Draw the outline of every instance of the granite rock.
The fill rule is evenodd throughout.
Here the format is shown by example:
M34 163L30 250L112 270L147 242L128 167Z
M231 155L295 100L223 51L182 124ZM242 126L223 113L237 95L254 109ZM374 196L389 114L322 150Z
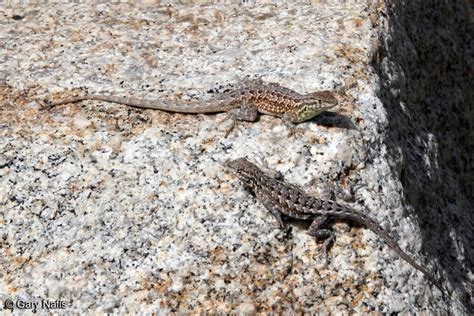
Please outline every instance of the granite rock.
M472 52L468 55L468 2L456 1L435 6L394 1L389 4L315 2L287 3L178 5L153 3L4 5L0 8L0 277L0 302L63 302L68 312L244 313L317 312L323 314L442 313L467 314L472 306L472 213L474 180L468 161L472 160L472 66ZM263 115L257 123L242 123L224 139L225 115L187 115L135 109L105 102L89 101L41 110L41 99L99 92L155 99L209 98L248 77L281 84L302 93L326 89L339 91L340 107L299 126L305 130L300 138L291 137L280 119ZM369 215L381 223L416 260L443 277L454 294L446 298L419 273L393 253L371 231L344 223L332 225L338 234L326 267L321 257L321 246L305 233L307 225L292 222L289 234L276 228L275 220L222 164L225 160L246 157L282 173L286 180L312 194L331 197Z

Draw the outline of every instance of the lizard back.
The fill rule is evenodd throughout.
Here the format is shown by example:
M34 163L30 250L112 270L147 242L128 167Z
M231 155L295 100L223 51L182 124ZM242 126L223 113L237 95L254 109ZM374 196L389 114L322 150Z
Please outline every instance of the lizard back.
M401 249L398 244L381 225L367 215L342 205L334 201L321 199L307 195L304 191L295 186L276 179L270 176L264 172L254 164L245 159L241 158L227 163L227 164L245 184L253 190L259 199L265 199L271 201L272 205L276 206L282 214L292 218L307 220L315 219L317 217L325 217L329 219L339 219L352 221L364 226L369 229L382 239L386 244L408 263L421 272L435 285L444 293L444 290L440 282L430 272L420 265L410 256Z

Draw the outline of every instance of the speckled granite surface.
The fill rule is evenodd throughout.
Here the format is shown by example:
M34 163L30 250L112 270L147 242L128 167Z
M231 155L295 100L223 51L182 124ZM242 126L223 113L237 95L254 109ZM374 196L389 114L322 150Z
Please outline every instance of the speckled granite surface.
M291 311L346 314L359 313L467 313L468 278L472 278L472 248L465 224L458 224L450 215L470 221L467 194L437 201L434 208L414 202L416 191L407 181L402 155L413 155L409 168L425 163L423 172L437 171L454 178L447 164L435 169L437 136L412 143L426 145L425 156L418 157L416 148L403 147L395 136L421 128L406 110L408 124L394 123L390 106L417 103L412 99L399 104L383 95L401 83L392 74L403 74L387 36L401 36L400 15L409 20L409 8L343 4L336 1L323 4L272 5L204 5L172 6L116 4L112 5L59 5L0 7L0 112L0 247L1 255L0 302L61 302L69 312L217 312L258 313ZM224 115L182 115L149 110L144 111L102 102L85 102L42 111L35 99L51 95L59 97L76 93L78 89L150 98L206 98L241 79L258 77L284 85L303 93L324 89L348 88L336 113L328 113L300 126L306 130L300 139L291 138L280 119L263 115L258 123L243 123L227 138L223 138ZM222 168L222 161L244 156L255 161L263 158L271 168L282 172L287 181L302 186L310 193L328 198L335 189L337 199L376 218L417 261L447 278L446 286L455 289L454 300L443 298L439 292L367 230L338 222L334 227L338 234L326 268L321 259L321 247L305 233L306 226L295 223L289 236L275 228L274 219L237 180Z

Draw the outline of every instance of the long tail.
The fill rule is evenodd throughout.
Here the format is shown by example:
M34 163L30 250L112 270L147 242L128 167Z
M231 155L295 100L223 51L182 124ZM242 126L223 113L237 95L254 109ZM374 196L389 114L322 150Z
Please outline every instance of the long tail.
M59 105L78 102L86 100L96 100L116 103L138 108L154 109L171 112L186 113L196 114L201 113L210 113L225 112L237 107L234 103L224 99L216 99L208 101L192 101L185 103L176 104L176 101L151 100L129 97L124 97L101 95L88 95L86 96L80 96L67 98L55 101L51 101L49 100L45 101L47 108L53 107Z
M371 230L377 235L394 251L402 258L416 269L423 273L434 285L440 289L443 294L446 293L444 288L441 283L441 280L437 279L433 274L417 263L414 259L401 249L395 240L389 235L387 231L382 228L378 223L368 216L362 213L351 210L345 208L341 215L346 218L365 226Z

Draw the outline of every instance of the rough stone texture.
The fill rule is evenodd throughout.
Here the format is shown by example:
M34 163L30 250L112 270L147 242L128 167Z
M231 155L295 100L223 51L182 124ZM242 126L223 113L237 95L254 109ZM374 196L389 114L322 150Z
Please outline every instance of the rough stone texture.
M384 144L377 147L386 149L386 158L403 187L403 203L408 213L414 214L418 217L425 246L422 252L437 258L447 278L472 314L474 302L473 274L474 260L474 124L474 77L472 5L464 1L453 1L441 3L435 7L427 4L406 1L389 6L385 28L390 32L383 34L379 49L374 56L373 65L379 77L380 87L377 94L384 104L387 112L386 133Z
M467 1L435 6L397 2L388 6L332 2L322 4L192 5L80 5L4 6L0 8L0 301L65 301L69 312L217 312L260 313L285 311L331 313L468 313L471 306L473 242L472 229L473 179L469 169L472 158L472 53L469 49ZM227 138L223 138L224 115L180 115L148 110L143 111L105 102L85 102L43 111L36 100L47 96L64 97L83 90L151 98L206 98L247 76L276 82L301 92L347 87L336 113L328 113L300 125L305 131L301 139L289 138L280 119L264 115L257 124L243 123ZM221 162L243 156L255 161L263 158L271 168L282 172L287 181L302 186L306 191L326 197L335 189L337 199L376 218L416 260L446 278L446 285L455 291L451 299L442 296L425 278L400 259L366 229L341 223L334 225L338 237L329 254L329 265L325 267L320 257L321 247L305 233L306 225L294 223L289 236L275 228L274 220L237 180L223 169Z

